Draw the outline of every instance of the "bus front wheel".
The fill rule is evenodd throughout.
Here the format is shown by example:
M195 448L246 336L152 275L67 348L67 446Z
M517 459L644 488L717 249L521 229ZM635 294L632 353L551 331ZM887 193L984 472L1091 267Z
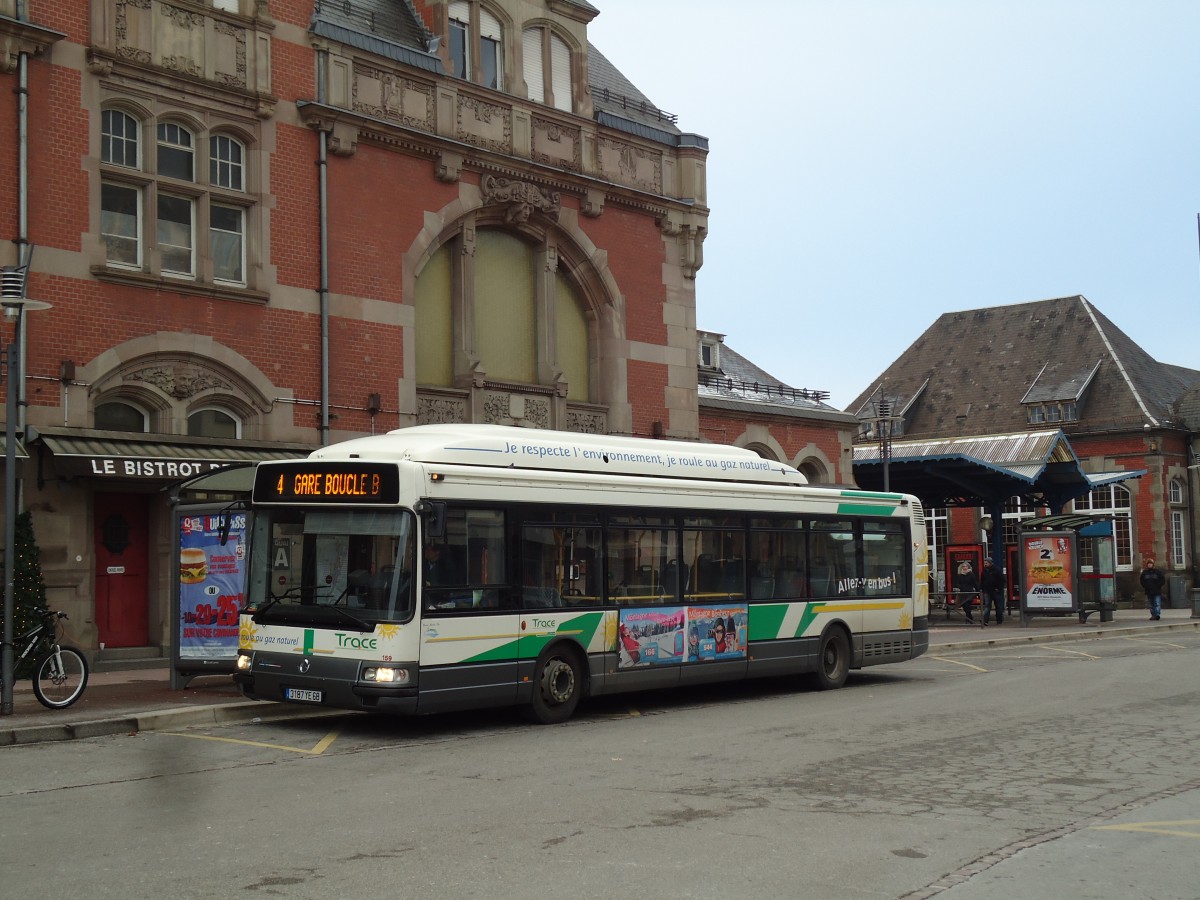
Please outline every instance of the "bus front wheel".
M819 690L831 690L841 688L847 680L850 662L850 647L846 632L838 627L832 627L821 638L817 669L813 674L813 682Z
M557 724L569 719L578 705L583 691L583 675L577 655L561 647L550 650L539 662L537 666L532 698L527 714L531 720L543 724Z

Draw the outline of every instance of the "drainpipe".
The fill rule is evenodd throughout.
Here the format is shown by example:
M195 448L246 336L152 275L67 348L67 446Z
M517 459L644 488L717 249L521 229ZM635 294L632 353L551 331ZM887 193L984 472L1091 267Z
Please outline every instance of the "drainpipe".
M318 162L319 184L319 200L320 284L319 289L321 330L320 371L320 446L327 446L329 442L330 420L330 400L329 379L330 375L329 336L330 331L327 181L328 131L323 128L319 133L319 157ZM322 105L326 103L326 91L325 76L328 51L320 50L317 55L317 101Z

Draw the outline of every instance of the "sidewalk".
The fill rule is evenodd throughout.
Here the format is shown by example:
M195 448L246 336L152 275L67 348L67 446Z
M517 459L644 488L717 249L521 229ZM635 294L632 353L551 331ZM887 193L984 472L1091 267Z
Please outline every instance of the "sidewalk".
M57 711L44 708L35 699L28 679L15 684L13 716L0 717L0 747L151 730L167 730L197 725L272 718L293 718L324 714L314 708L243 700L229 675L206 675L193 678L184 690L171 690L169 669L163 668L92 674L83 697L69 709ZM1164 609L1160 621L1151 621L1144 609L1116 610L1113 622L1100 623L1094 614L1086 625L1080 625L1076 617L1036 617L1026 626L1020 625L1019 616L1006 617L1002 626L968 625L960 619L946 621L944 611L937 610L931 619L929 655L990 646L1070 640L1174 630L1200 630L1200 619L1193 619L1189 609Z

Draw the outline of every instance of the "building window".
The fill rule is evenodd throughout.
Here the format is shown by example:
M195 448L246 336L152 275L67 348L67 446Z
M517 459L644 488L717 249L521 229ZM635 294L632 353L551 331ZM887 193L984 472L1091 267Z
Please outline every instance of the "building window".
M1112 519L1115 556L1117 569L1131 570L1133 565L1132 538L1131 500L1128 490L1120 485L1107 485L1094 489L1089 495L1075 499L1074 504L1074 512L1089 512L1099 517ZM1081 559L1084 565L1091 565L1090 560Z
M946 591L946 578L945 573L939 570L938 566L948 542L949 528L949 512L947 507L929 508L926 512L926 520L927 540L929 551L931 582L931 589L939 593Z
M1063 401L1041 404L1034 404L1027 407L1028 424L1037 425L1046 422L1063 422L1078 421L1078 409L1076 401Z
M1185 503L1186 491L1183 479L1175 478L1168 483L1168 501L1174 508L1169 511L1170 527L1170 566L1175 569L1183 569L1188 565L1187 542L1187 510L1183 507Z
M241 0L211 0L211 4L214 9L220 10L233 13L240 13L239 9Z
M94 421L96 429L121 432L144 433L148 430L147 425L148 417L145 412L129 403L118 401L99 404L95 409Z
M422 336L417 348L415 366L417 382L427 386L452 386L471 376L515 384L539 385L563 390L568 401L591 402L591 329L584 296L548 244L532 243L497 228L467 229L437 250L417 276L414 298L417 331ZM552 280L541 276L552 265L555 271ZM455 360L474 368L455 371Z
M701 340L699 347L699 362L700 366L706 369L714 370L719 368L719 342L712 340Z
M569 112L573 109L570 47L564 40L545 27L535 27L524 30L522 45L524 75L529 99Z
M234 439L240 437L241 425L240 421L225 411L213 408L196 410L188 416L188 436L200 437L227 438Z
M501 24L497 17L477 3L457 0L449 5L449 50L452 76L475 82L487 87L499 90L503 89L503 38Z
M147 126L125 111L107 108L101 115L101 187L100 230L106 250L106 263L110 268L138 270L147 274L248 287L248 226L255 206L247 192L248 173L245 143L228 134L217 132L205 136L193 128L176 121L162 120L154 126L153 154L139 152Z

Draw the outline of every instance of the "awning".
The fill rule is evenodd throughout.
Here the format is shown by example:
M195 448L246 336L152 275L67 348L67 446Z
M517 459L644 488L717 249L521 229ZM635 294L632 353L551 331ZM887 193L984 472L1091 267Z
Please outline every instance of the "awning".
M133 480L163 482L178 482L235 464L274 459L302 458L314 448L308 444L215 439L64 428L31 428L27 430L29 447L47 455L56 475L62 477L82 476L108 480Z
M1056 509L1099 486L1143 476L1147 470L1085 474L1063 431L1057 430L943 439L894 441L889 443L886 463L888 490L914 494L930 507L985 505L1015 496ZM878 442L855 444L853 462L855 481L866 490L883 490L885 463Z
M27 460L28 454L23 445L22 441L18 439L14 442L15 448L15 457ZM0 433L0 460L7 459L7 437L2 433Z

